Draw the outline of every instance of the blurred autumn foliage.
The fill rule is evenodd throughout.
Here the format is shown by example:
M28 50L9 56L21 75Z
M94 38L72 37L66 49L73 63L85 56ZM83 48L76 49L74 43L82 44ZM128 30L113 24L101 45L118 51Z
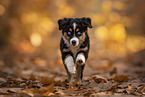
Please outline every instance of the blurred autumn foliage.
M138 1L136 0L133 1L123 0L68 0L24 0L1 0L0 3L0 48L13 48L17 51L23 53L42 53L48 56L54 57L54 60L60 57L59 52L59 42L62 32L58 31L57 20L61 18L68 17L90 17L92 20L93 29L88 32L91 38L91 50L90 57L98 59L103 58L108 58L113 60L117 58L125 57L140 50L145 49L145 27L144 29L145 23L145 9L143 0Z

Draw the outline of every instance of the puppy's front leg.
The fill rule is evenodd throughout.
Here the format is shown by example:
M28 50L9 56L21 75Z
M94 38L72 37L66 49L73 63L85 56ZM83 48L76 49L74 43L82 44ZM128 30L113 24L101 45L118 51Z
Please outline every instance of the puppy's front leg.
M76 75L77 81L80 81L78 82L82 81L83 74L83 70L85 65L85 60L86 62L85 57L83 53L81 53L77 55L76 61L77 67L77 71Z
M72 76L73 78L76 71L74 60L72 56L71 55L67 55L69 56L66 56L65 61L64 61L66 66L67 72L67 74L69 82L71 82L72 77L71 79Z

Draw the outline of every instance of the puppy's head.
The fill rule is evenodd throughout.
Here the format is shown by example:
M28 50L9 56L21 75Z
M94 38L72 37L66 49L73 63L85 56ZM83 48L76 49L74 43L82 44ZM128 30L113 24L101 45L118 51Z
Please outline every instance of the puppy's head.
M90 28L92 28L91 21L91 19L89 18L63 18L65 19L60 19L58 20L59 30L62 30L62 37L66 40L64 41L68 41L66 42L70 44L68 45L77 46L81 43L80 42L84 41L85 37L86 32L87 34L87 30L88 26Z

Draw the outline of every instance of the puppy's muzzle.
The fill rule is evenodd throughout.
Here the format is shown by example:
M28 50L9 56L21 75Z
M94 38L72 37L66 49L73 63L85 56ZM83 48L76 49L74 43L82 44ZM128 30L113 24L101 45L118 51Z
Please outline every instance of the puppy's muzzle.
M76 45L76 41L74 39L72 42L73 47L74 46Z
M70 41L70 44L74 46L78 46L79 42L79 39L77 37L73 37Z

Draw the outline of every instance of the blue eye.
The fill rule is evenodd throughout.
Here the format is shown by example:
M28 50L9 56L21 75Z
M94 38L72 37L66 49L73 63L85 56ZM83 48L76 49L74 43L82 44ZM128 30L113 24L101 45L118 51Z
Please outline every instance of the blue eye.
M80 36L81 36L81 32L77 32L77 35Z
M67 35L70 36L71 34L71 32L67 32Z

